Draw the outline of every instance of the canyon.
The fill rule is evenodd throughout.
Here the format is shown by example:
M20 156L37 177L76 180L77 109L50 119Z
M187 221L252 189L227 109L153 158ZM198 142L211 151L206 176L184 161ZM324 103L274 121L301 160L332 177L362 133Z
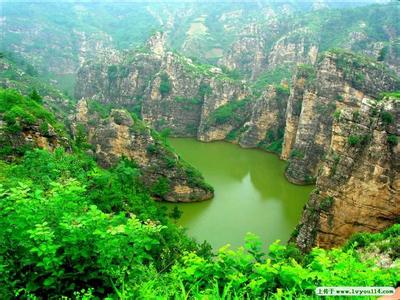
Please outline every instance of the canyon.
M399 286L400 276L400 2L395 0L332 1L322 0L278 2L269 0L251 1L62 1L7 2L1 3L0 85L0 294L2 299L311 299L333 289L319 288L340 286L352 293L356 287L385 287L386 292ZM381 289L373 289L379 297Z
M23 46L11 39L7 49L17 54L1 59L2 87L17 89L26 95L33 85L43 97L44 105L56 114L57 118L68 124L67 130L75 141L81 133L87 135L88 153L94 156L103 167L112 168L121 157L128 157L140 166L147 187L168 185L171 191L165 194L152 194L159 200L185 202L198 201L212 198L213 192L198 172L188 166L163 140L162 135L174 137L191 137L203 142L227 141L245 148L256 148L274 153L288 163L284 173L289 182L301 185L316 184L299 223L291 239L303 250L309 250L312 246L331 247L341 245L354 233L362 231L379 231L396 222L399 216L399 100L395 91L400 90L398 36L397 29L393 22L398 11L389 5L360 7L356 9L333 10L323 18L325 10L313 4L311 8L287 6L279 13L280 5L249 8L222 8L218 18L204 8L180 14L182 8L177 7L164 13L157 9L144 9L165 27L163 31L155 31L145 43L144 32L130 47L115 46L124 40L103 28L96 36L85 28L76 29L65 39L71 55L64 55L58 33L54 33L53 54L33 45L51 31L52 18L29 31L36 39L25 38ZM68 148L68 139L58 137L51 126L46 135L40 134L39 123L26 126L18 136L2 133L1 140L13 149L24 147L24 143L52 150L61 145ZM42 83L32 71L34 67L44 74L54 74L58 76L76 76L73 96L58 91L52 83L60 87L60 77L49 85ZM14 19L3 20L9 31L19 35L25 31ZM94 7L73 6L74 18L78 19ZM176 26L181 22L190 28L186 33ZM339 19L343 30L331 30ZM18 62L27 58L33 65L24 63L19 70ZM65 24L54 27L61 32L67 28ZM379 23L383 14L387 18ZM99 105L108 108L103 112Z
M398 170L399 144L390 141L398 139L399 133L398 123L399 109L397 98L380 96L386 92L400 90L400 78L385 65L359 55L340 50L322 53L314 65L298 62L289 87L286 82L276 85L267 85L262 92L254 91L246 81L233 79L220 68L201 65L167 49L165 33L156 33L147 43L144 50L130 53L116 59L119 63L104 62L100 65L86 64L79 70L75 96L79 99L94 99L105 104L116 104L129 108L134 108L144 121L159 131L169 130L172 137L194 137L203 142L226 140L247 148L259 148L276 153L289 162L285 174L288 180L297 184L317 184L304 213L294 239L301 248L306 250L315 245L330 247L340 245L352 234L358 231L375 231L394 223L399 214L399 200L398 193L399 175ZM361 218L354 218L351 214L356 209ZM363 201L356 201L357 197L361 197Z

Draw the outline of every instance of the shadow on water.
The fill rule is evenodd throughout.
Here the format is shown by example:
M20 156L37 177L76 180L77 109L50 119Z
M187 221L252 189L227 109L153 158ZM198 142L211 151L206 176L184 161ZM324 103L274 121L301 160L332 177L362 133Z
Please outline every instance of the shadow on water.
M312 187L297 186L289 183L284 177L285 162L279 160L277 156L256 149L243 149L235 145L223 142L202 143L192 139L170 139L170 143L183 158L201 171L205 178L215 189L215 196L213 200L197 203L178 204L179 209L184 212L178 224L188 228L188 233L200 241L207 240L216 249L228 243L235 247L242 245L244 237L247 232L252 232L258 235L268 244L278 239L286 242L300 217L301 211L307 199ZM177 204L167 204L171 207Z

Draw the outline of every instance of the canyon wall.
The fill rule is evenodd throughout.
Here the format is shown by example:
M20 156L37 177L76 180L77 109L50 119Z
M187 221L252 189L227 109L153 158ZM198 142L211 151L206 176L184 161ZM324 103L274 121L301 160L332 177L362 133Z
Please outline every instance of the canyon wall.
M191 136L203 141L225 140L236 143L243 147L257 147L279 154L288 164L285 174L289 181L298 184L316 183L316 188L305 208L295 240L300 247L306 250L316 244L325 247L340 245L352 233L360 231L376 231L393 223L399 214L397 145L398 135L398 98L381 100L381 93L400 90L400 78L382 63L359 55L337 50L320 54L317 61L315 46L308 42L305 60L287 54L271 59L279 65L287 59L299 60L289 87L285 82L273 85L265 85L261 91L243 81L233 79L217 67L196 64L191 60L166 49L164 34L156 34L149 42L145 51L132 53L120 59L117 65L112 65L116 75L112 82L105 72L110 69L110 65L93 66L89 64L80 71L80 78L76 94L79 98L95 99L106 104L122 105L140 115L145 122L158 130L169 129L173 136ZM281 45L290 45L289 40L284 40ZM355 213L360 214L360 220L354 219ZM384 118L393 120L386 125Z
M302 249L308 250L315 245L326 248L343 244L352 234L362 231L373 232L380 231L398 221L400 214L400 145L398 141L400 134L400 101L389 97L379 102L364 97L359 107L344 107L333 122L332 135L328 152L320 167L315 189L305 207L301 221L297 228L294 240Z
M92 146L90 152L101 166L107 168L116 166L122 158L127 158L140 168L142 182L149 190L156 199L172 202L190 202L211 199L214 195L211 187L205 183L201 174L182 159L168 147L162 137L152 129L123 109L112 109L108 112L96 110L98 104L94 101L81 100L78 104L72 128L76 139L83 132L87 138L87 142Z

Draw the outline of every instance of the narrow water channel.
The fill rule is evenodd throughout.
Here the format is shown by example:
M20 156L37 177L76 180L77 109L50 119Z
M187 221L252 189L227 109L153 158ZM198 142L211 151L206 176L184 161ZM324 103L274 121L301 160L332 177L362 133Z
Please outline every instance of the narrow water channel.
M183 214L177 223L189 229L188 233L199 241L207 240L216 249L226 244L231 244L233 248L243 245L245 235L248 231L257 234L267 244L279 239L286 242L299 220L302 209L313 186L297 186L288 182L284 177L285 162L279 160L277 156L260 150L252 149L243 149L236 145L223 142L203 143L193 139L171 138L169 141L181 157L200 170L208 183L215 188L215 196L212 200L198 203L185 203L177 205Z

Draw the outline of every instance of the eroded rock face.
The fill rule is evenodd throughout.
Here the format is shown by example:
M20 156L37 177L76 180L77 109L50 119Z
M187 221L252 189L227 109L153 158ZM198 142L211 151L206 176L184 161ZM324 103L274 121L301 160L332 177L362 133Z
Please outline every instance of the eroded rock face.
M113 109L107 118L102 118L97 112L91 111L86 100L81 100L77 106L77 112L75 118L75 128L80 125L83 125L87 131L88 141L94 148L94 154L99 164L105 168L115 166L123 156L134 161L140 168L143 182L158 199L173 202L188 202L206 200L212 198L213 194L212 188L203 182L205 181L198 172L186 163L182 161L177 155L166 147L159 136L141 121L133 119L131 115L125 110L119 109ZM162 181L163 187L158 187L161 183Z
M346 53L327 53L321 60L315 70L311 68L300 68L295 76L291 93L289 100L286 118L286 127L281 158L290 160L286 173L287 178L294 183L309 183L315 180L318 170L318 165L329 149L331 141L334 112L345 107L352 107L360 110L363 98L377 98L380 92L395 90L400 87L400 80L390 73L383 65L363 60L356 56Z
M37 148L53 151L57 148L60 147L70 150L68 139L57 134L53 127L49 124L46 125L46 133L41 128L41 123L30 125L26 124L22 126L20 131L11 133L4 129L7 126L0 115L0 143L2 147L10 147L11 151L7 158L11 160L18 156L22 155L27 150Z
M400 215L400 199L399 195L400 181L400 145L395 141L399 139L400 131L400 102L393 99L387 99L378 103L365 97L359 107L346 107L342 109L340 115L333 123L330 150L321 166L317 181L316 188L305 208L295 241L303 250L308 250L314 245L326 248L341 245L354 233L362 231L373 232L380 231L394 223Z
M203 128L204 119L214 110L220 106L229 102L242 99L250 93L242 82L230 79L219 68L194 64L192 60L169 51L165 47L165 34L156 33L148 42L145 50L128 54L122 58L120 63L116 64L103 63L99 64L86 64L79 72L79 77L75 94L77 98L94 99L101 102L126 107L141 115L143 120L159 131L168 128L173 136L202 136L207 134Z
M250 120L244 124L244 132L240 135L239 140L240 146L247 148L262 147L267 149L273 142L282 139L285 125L285 116L288 97L286 90L280 90L273 86L269 86L266 91L262 94L260 98L255 101L252 106Z

